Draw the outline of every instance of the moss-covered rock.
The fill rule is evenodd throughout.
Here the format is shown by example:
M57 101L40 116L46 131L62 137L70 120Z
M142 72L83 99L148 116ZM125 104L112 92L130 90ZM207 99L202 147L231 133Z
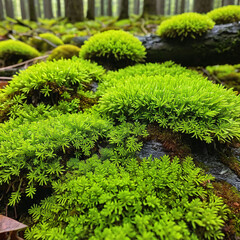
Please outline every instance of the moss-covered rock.
M0 42L0 65L4 66L13 64L26 60L40 56L40 53L34 48L22 42L15 40L6 40Z
M51 33L44 33L39 35L39 39L38 37L34 37L31 39L30 40L30 44L36 48L40 51L46 51L50 50L54 48L55 47L50 44L51 43L57 46L62 45L64 44L62 40L53 34ZM48 41L45 41L46 40Z
M109 30L92 36L89 40L85 42L81 49L80 56L85 59L90 59L97 62L101 63L105 62L110 63L112 67L119 68L136 63L144 61L146 53L145 48L139 40L129 33L119 30Z
M47 60L54 60L52 59L58 60L62 58L65 59L69 59L73 57L74 56L78 56L80 51L80 47L79 49L78 47L73 45L68 44L66 45L62 45L55 48L49 56Z
M233 5L230 5L215 9L211 11L207 14L216 24L223 24L236 22L240 21L240 6Z
M206 32L214 27L214 22L208 17L207 16L196 13L185 13L178 15L174 16L169 19L166 20L161 23L156 32L159 36L169 38L178 38L182 40L186 38L196 38L206 33Z

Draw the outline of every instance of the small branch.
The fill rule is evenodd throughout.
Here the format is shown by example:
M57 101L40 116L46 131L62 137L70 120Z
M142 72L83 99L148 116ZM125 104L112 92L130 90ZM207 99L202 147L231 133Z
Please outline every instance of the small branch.
M43 60L48 57L48 55L44 55L44 56L37 57L23 62L9 66L1 68L0 67L0 71L3 71L18 67L25 65L29 63L32 63L37 60Z
M8 81L12 79L12 77L1 77L0 75L0 80L7 80Z
M143 33L147 35L148 33L148 32L145 27L144 24L145 26L145 20L143 19L141 19L141 27L140 25L142 32L143 30Z

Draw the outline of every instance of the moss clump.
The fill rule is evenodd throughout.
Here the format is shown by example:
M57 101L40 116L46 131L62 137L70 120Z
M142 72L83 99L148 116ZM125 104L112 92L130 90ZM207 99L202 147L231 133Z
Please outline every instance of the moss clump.
M80 47L79 49L78 47L73 45L68 44L66 45L62 45L55 48L49 56L47 60L54 60L52 59L58 60L62 58L65 59L69 59L73 57L74 56L78 56L80 51Z
M120 78L117 83L107 88L99 102L99 106L95 106L97 110L117 121L137 121L150 123L151 122L157 122L161 127L173 129L173 131L186 133L209 143L215 138L221 141L228 141L235 137L240 139L240 96L238 96L231 90L226 90L223 86L213 84L202 76L195 73L190 74L189 69L185 74L183 69L183 73L174 75L161 75L149 76L145 75L139 76L136 69L136 76ZM136 68L133 65L132 69Z
M53 34L51 33L44 33L39 35L39 36L41 39L35 38L33 38L30 40L30 44L32 45L40 51L44 51L43 52L50 50L54 48L52 45L47 42L48 40L51 43L58 46L64 44L62 40ZM42 40L42 39L46 39L46 41Z
M43 103L50 106L59 105L63 101L70 102L76 98L80 100L80 106L82 98L87 98L83 101L86 106L86 100L95 97L90 94L90 84L94 81L100 80L105 71L102 67L88 61L76 57L73 59L44 62L32 66L14 76L14 77L8 86L0 92L0 117L2 122L6 117L6 113L13 117L20 107L25 103L34 105L36 107L38 104Z
M240 91L240 65L231 65L225 64L227 65L220 65L210 66L206 67L206 69L209 73L210 74L210 78L216 81L217 82L221 83L228 88L232 88L239 93Z
M69 175L65 180L53 184L54 191L53 195L42 201L40 205L32 207L29 211L37 224L25 233L26 239L41 239L46 240L50 238L59 239L89 239L93 240L100 239L175 239L223 239L222 228L228 212L222 200L211 193L211 184L207 183L213 177L201 174L201 170L194 165L191 158L186 158L181 165L176 157L172 162L168 156L152 161L152 158L146 159L139 163L136 159L125 160L125 167L120 167L108 160L102 161L95 156L85 161L75 164L77 169L74 174Z
M0 65L4 65L2 66L14 64L19 62L40 56L40 53L34 48L22 42L15 40L6 40L0 42Z
M92 36L89 40L85 42L81 49L80 56L86 59L90 59L95 61L102 62L106 61L116 65L115 67L119 67L117 65L121 67L144 61L146 53L145 48L139 40L129 33L119 30L109 30Z
M215 9L211 11L207 14L216 24L223 24L236 22L240 21L240 6L233 5L230 5Z
M196 13L184 13L179 15L171 17L171 18L162 22L158 28L156 32L158 35L164 38L179 38L182 40L186 38L196 38L206 33L206 32L214 27L214 22L208 17L207 16Z

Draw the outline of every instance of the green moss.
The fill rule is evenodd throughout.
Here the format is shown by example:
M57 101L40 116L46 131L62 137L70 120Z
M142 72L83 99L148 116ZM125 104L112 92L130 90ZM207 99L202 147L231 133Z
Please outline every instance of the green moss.
M0 64L4 65L2 66L14 64L19 62L40 56L40 54L37 50L30 46L22 42L15 40L6 40L0 42Z
M47 60L51 60L55 59L58 60L62 58L64 59L68 59L73 57L74 56L78 56L81 49L76 46L68 44L69 45L62 45L55 48L49 56Z
M172 73L164 75L159 71L159 75L149 76L144 74L139 77L137 69L140 68L136 65L136 76L129 77L127 73L124 78L120 78L113 80L113 84L108 87L99 101L100 105L95 108L105 115L110 117L116 121L138 121L147 123L152 122L157 122L161 127L173 129L173 131L186 133L209 143L215 138L221 141L228 141L235 137L240 139L240 96L238 96L231 90L226 90L223 86L213 84L201 75L182 68L182 73L179 72L180 65L176 67L172 66ZM135 66L132 66L132 73L134 70ZM120 72L124 75L124 69Z
M53 49L54 47L52 46L47 42L43 40L36 38L33 37L30 41L30 44L37 48L38 50L43 51L47 51ZM64 44L62 40L53 34L51 33L44 33L39 35L40 38L45 39L50 42L57 46L62 45Z
M209 73L211 78L216 81L220 83L221 83L228 88L232 88L239 93L240 91L240 80L239 65L231 65L225 64L227 65L219 65L211 66L207 66L206 69Z
M141 62L144 60L146 53L145 48L139 40L129 33L122 31L114 30L110 30L105 32L100 33L93 36L87 41L84 44L81 49L80 56L86 59L96 60L101 62L105 60L117 65L121 65L126 66L134 63Z
M70 102L76 98L80 100L84 98L84 103L86 106L86 97L89 100L94 97L89 91L91 82L100 80L105 71L102 67L88 61L76 57L73 59L43 62L32 66L14 76L14 77L8 86L0 92L0 117L2 122L6 117L6 113L13 117L18 110L25 103L36 106L41 103L52 106L59 105L61 101L65 101ZM81 101L79 107L81 110Z
M66 34L62 36L62 41L63 39L64 44L70 44L72 39L77 36L74 34Z
M216 24L223 24L236 22L240 21L240 6L233 5L230 5L215 9L211 11L207 14Z
M164 38L178 38L182 40L186 38L196 38L206 33L206 32L214 27L214 22L208 17L207 16L196 13L185 13L178 15L174 16L169 19L162 22L158 28L156 32L158 35Z
M89 239L93 240L102 239L170 239L174 240L185 239L222 239L224 235L221 230L228 212L221 199L213 195L208 182L213 177L202 174L200 169L195 167L191 158L186 158L181 165L176 157L172 162L168 156L152 161L152 158L146 159L139 163L136 159L126 160L124 167L120 167L108 160L102 161L96 155L85 162L75 163L77 169L74 174L70 173L65 180L53 183L54 195L42 201L40 205L32 207L29 211L32 215L36 225L26 232L26 239L41 239L46 240L50 238L57 239Z

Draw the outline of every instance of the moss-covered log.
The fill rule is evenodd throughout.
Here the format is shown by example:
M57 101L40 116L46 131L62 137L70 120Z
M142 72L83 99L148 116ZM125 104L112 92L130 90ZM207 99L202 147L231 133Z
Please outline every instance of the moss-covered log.
M231 24L215 25L213 29L209 30L207 34L199 38L195 39L186 39L182 41L175 39L163 39L155 35L151 35L140 37L138 37L146 48L147 52L146 62L161 62L169 60L172 60L183 65L190 66L203 66L219 64L233 64L240 63L240 22ZM76 43L74 44L81 46L87 38L77 37L72 40Z
M215 25L213 29L211 30L205 35L197 39L186 39L182 41L175 39L163 39L157 36L152 35L139 38L143 43L147 50L147 62L160 62L170 60L172 60L178 63L189 66L202 66L220 64L235 64L240 62L240 23L235 23L233 24Z

